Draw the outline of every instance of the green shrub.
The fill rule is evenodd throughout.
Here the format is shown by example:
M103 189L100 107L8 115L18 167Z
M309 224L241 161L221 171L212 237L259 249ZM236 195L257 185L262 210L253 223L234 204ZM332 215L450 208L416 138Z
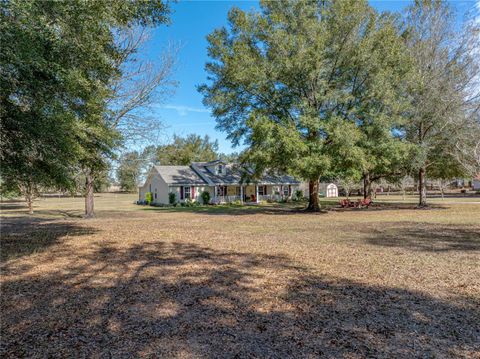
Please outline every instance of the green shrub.
M303 195L303 191L299 189L298 188L295 192L295 198L298 200L302 200L304 196Z
M176 205L177 201L176 197L176 193L174 192L170 192L169 195L169 204L172 205Z
M188 198L190 199L187 199L179 204L183 207L197 207L201 205L196 201L192 199Z
M208 191L204 191L201 193L202 203L206 205L207 204L209 204L210 200L210 193Z
M147 192L145 195L145 200L147 205L150 205L152 203L153 197L152 192Z
M151 206L156 207L168 207L169 205L164 204L160 203L152 203Z

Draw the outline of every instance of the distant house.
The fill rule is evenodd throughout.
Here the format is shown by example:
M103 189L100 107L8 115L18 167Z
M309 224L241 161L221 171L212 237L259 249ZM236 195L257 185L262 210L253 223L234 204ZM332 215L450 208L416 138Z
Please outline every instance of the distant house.
M247 183L242 183L242 174L248 173L248 171L233 164L229 164L222 160L217 160L209 162L195 162L187 166L153 166L148 175L144 185L139 188L139 201L145 201L147 191L152 193L152 203L169 204L169 193L175 193L177 202L189 200L201 201L201 192L209 191L212 203L227 203L237 201L257 202L261 200L278 200L292 197L300 183L292 177L287 175L272 175L266 174L255 182Z
M473 179L472 184L472 189L476 191L476 190L480 190L480 174L479 174Z

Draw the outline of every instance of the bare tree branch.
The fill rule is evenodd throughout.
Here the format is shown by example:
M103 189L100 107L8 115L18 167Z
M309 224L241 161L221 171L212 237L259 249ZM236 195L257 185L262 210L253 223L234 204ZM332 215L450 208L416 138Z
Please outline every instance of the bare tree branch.
M121 133L125 142L133 142L148 139L153 131L157 131L163 128L161 121L148 115L152 104L158 104L173 93L176 83L172 78L177 62L177 56L179 47L171 44L167 45L161 52L160 58L153 60L143 59L140 53L149 39L149 33L143 28L136 29L126 29L118 33L117 45L123 50L118 60L121 70L121 74L111 85L112 96L109 103L110 113L109 124Z

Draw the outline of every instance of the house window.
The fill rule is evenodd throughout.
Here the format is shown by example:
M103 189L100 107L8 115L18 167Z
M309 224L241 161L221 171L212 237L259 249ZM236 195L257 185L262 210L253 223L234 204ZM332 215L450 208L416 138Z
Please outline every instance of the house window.
M241 194L241 187L239 186L237 187L236 188L236 196L240 196Z
M157 199L157 188L155 188L155 191L154 198Z
M289 187L287 186L283 186L283 195L288 197L289 195Z
M261 196L265 195L265 187L263 186L259 186L258 189L258 195L262 195Z
M217 165L217 174L223 174L223 166L224 165L221 164Z
M217 196L225 196L227 193L227 187L225 186L217 186Z
M190 199L191 197L191 187L187 186L188 187L184 187L184 198L186 199Z

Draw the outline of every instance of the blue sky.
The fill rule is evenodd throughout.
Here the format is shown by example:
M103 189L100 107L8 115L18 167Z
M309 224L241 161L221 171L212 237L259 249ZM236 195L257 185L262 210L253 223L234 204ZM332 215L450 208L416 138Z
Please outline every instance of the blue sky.
M163 123L165 128L159 142L167 142L174 134L185 135L192 133L203 135L207 134L213 139L218 139L220 151L226 153L241 150L241 147L233 148L227 139L225 133L215 130L215 119L211 117L208 109L202 105L202 96L196 91L196 86L206 81L205 64L208 60L206 36L216 28L227 25L227 12L234 6L247 10L258 8L258 1L181 1L172 5L173 13L171 17L172 23L168 26L163 26L154 30L150 41L145 49L146 56L152 60L159 58L162 50L169 43L174 43L180 46L178 57L178 65L173 78L179 83L174 94L162 102L152 106L152 115ZM372 5L380 11L399 11L407 5L410 1L384 0L382 1L371 1ZM453 1L452 3L460 14L475 6L475 1Z

